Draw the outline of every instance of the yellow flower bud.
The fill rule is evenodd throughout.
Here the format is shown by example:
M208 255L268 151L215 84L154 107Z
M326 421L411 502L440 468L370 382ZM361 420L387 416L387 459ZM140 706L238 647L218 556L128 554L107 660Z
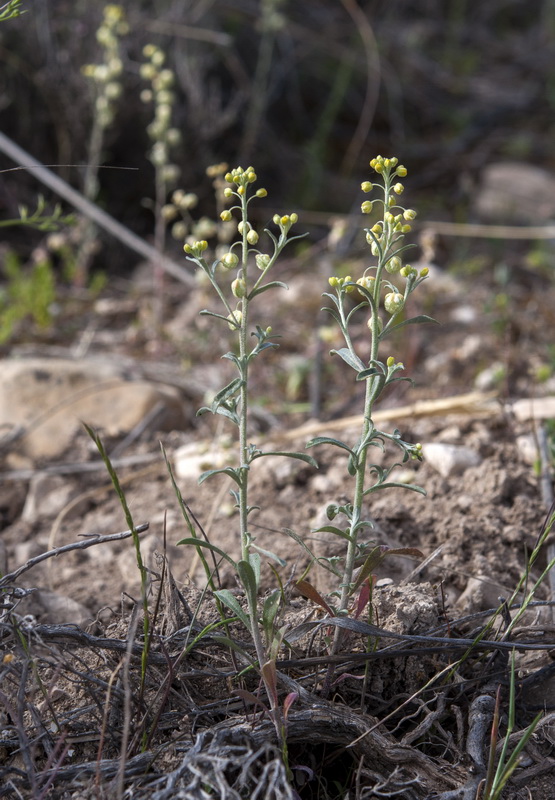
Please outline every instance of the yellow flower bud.
M371 292L374 290L375 284L375 276L365 275L356 281L357 285L361 286ZM362 292L359 293L365 296Z
M393 191L398 195L402 194L404 190L404 187L402 183L398 182L393 187Z
M373 204L372 202L367 200L368 201L364 201L361 205L361 210L363 214L369 214L371 213L373 208Z
M385 295L384 302L384 306L386 311L392 315L399 312L403 308L404 304L404 300L403 295L398 292L391 292Z
M255 193L257 197L262 198L267 196L267 190L264 188L259 188Z
M415 210L411 209L405 209L403 216L405 220L413 220L415 219L417 215Z
M223 192L224 197L228 199L232 197L233 195L233 190L230 188L232 187L226 187Z
M373 188L373 184L369 181L365 181L361 184L361 188L364 193L369 193Z
M281 225L285 226L286 225L290 222L290 217L287 215L285 215L281 217L280 220Z
M410 225L406 224L407 225L402 225L400 229L403 234L409 233L412 229L412 228Z
M233 218L232 217L231 211L227 210L225 210L220 213L220 219L225 222L229 221Z
M420 272L420 274L419 274L421 278L427 277L429 273L429 269L428 267L424 267Z
M389 259L385 266L386 271L392 274L398 273L402 267L402 263L401 259L397 256L393 256L393 257Z
M296 224L298 221L298 214L296 213L291 213L289 216L291 224Z
M395 365L395 360L393 356L389 356L386 363L388 365L386 366L390 368Z
M403 165L399 165L396 170L396 174L400 177L406 177L407 174L407 170Z
M276 213L273 217L273 220L274 224L279 225L281 217L277 214Z
M333 288L335 288L340 285L339 279L337 277L333 276L328 279L328 281L329 285Z
M258 242L259 238L259 236L257 232L251 229L247 234L246 238L249 244L254 245Z
M267 268L271 260L269 255L265 254L257 254L255 258L256 264L259 269L263 271Z
M246 190L245 186L241 185L237 187L237 193L242 196L244 196L246 192Z
M232 292L235 297L239 298L243 298L247 292L245 279L241 278L236 278L231 285Z
M232 330L236 330L241 324L243 317L242 312L237 309L231 314L227 316L227 319L231 321L227 324L231 331Z
M238 256L234 252L229 252L221 257L220 261L223 266L227 269L232 269L238 266L239 260Z

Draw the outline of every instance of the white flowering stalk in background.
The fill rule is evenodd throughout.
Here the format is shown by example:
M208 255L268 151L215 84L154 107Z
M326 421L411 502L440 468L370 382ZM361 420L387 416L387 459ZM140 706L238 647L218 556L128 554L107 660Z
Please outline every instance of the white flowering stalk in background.
M94 201L98 193L98 172L101 161L105 132L114 122L118 102L122 98L123 88L121 81L123 66L120 50L120 39L130 31L123 8L119 5L109 4L104 9L102 22L95 35L103 53L101 63L85 65L82 69L83 75L89 79L94 93L94 109L92 126L89 142L83 192L87 200ZM95 250L95 226L90 222L86 222L84 229L82 239L76 258L76 273L74 279L76 285L83 287L86 283L90 262Z
M167 224L174 220L176 203L167 204L168 191L175 187L180 175L180 168L172 162L171 151L181 143L181 133L172 123L173 108L175 103L175 93L173 89L175 82L175 75L172 69L164 66L166 59L165 53L158 47L148 43L143 49L143 54L147 60L140 68L141 77L150 83L150 88L141 91L142 102L154 104L154 118L147 128L147 133L153 143L149 153L149 158L155 169L155 196L153 209L155 221L154 244L159 253L163 253L165 248ZM160 263L154 263L154 281L155 293L153 310L154 326L158 331L163 315L164 272ZM195 205L194 195L184 195L187 199L179 198L180 207L187 210Z

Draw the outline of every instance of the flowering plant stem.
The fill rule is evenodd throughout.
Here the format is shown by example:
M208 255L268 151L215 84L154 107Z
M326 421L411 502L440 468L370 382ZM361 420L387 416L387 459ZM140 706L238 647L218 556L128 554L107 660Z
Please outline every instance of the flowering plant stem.
M346 519L344 527L326 525L315 532L329 532L347 541L342 573L335 567L327 567L341 578L339 603L335 613L342 615L348 614L350 598L368 577L384 555L380 548L368 548L360 539L361 530L373 527L372 520L363 518L364 497L377 491L395 486L423 493L423 489L415 485L392 480L390 476L398 461L387 468L368 462L369 447L377 447L383 451L387 443L392 442L401 450L403 463L410 458L421 459L421 445L404 442L396 429L393 433L377 430L372 419L374 406L387 386L395 381L410 379L397 376L405 367L390 356L385 363L379 360L379 345L391 332L411 323L434 322L425 314L405 320L404 313L407 298L427 276L427 269L418 271L409 265L404 266L400 256L409 246L401 244L405 234L411 230L406 221L414 219L415 211L397 205L396 195L402 194L403 186L397 179L408 173L396 158L386 159L379 156L369 163L383 180L374 187L368 180L362 184L362 191L369 192L377 187L383 195L374 202L366 201L362 204L362 213L371 214L375 204L381 205L383 211L380 221L366 229L366 239L377 262L366 268L362 277L355 282L348 276L344 278L333 277L328 280L336 294L324 293L334 304L326 310L337 320L347 346L331 352L340 356L357 374L356 381L365 381L365 394L363 423L359 440L354 447L330 437L317 437L307 443L307 447L323 444L333 445L349 452L348 471L354 479L353 502L343 505L330 504L327 509L328 520L333 521L338 515ZM370 312L367 324L370 334L370 357L365 363L356 352L350 329L352 316L364 308ZM337 653L342 637L342 630L337 626L332 651ZM347 296L356 291L363 297L353 309ZM403 290L389 281L389 275L395 275L405 280ZM371 486L366 484L368 472L375 480ZM355 578L355 569L362 560L362 566ZM384 310L387 316L384 324L381 314Z
M249 504L249 476L252 463L258 458L270 456L284 456L301 460L316 466L314 459L303 453L264 451L248 442L249 402L249 375L251 362L265 350L278 347L272 339L272 328L258 325L252 330L250 311L252 301L263 292L279 287L288 288L279 281L265 282L266 276L287 243L298 237L289 237L290 228L297 220L297 214L274 217L274 222L279 228L279 238L266 231L273 244L273 255L262 254L255 246L259 238L248 218L249 203L256 197L265 197L266 191L261 188L249 196L250 186L257 180L252 166L245 170L238 167L224 177L230 185L224 191L225 198L237 200L235 205L220 214L223 221L231 221L233 211L239 212L238 230L241 237L224 255L209 265L203 255L209 245L204 241L188 242L184 248L189 257L207 276L226 314L206 310L201 312L226 323L234 334L235 349L223 356L235 364L239 375L215 394L211 405L200 409L199 414L208 412L224 416L238 428L238 465L209 470L201 475L199 483L217 474L226 474L238 487L231 492L239 512L241 559L237 562L215 545L195 539L184 539L180 543L209 548L233 566L244 589L247 603L247 614L230 590L222 589L215 592L216 597L244 623L251 633L261 675L269 700L272 717L280 743L285 746L285 717L279 706L275 660L285 631L277 627L281 594L278 590L267 597L260 608L258 596L260 577L260 554L284 564L277 556L258 547L249 528L249 516L256 508ZM254 261L260 273L254 280L249 273ZM230 287L225 280L229 271L236 271ZM254 336L255 344L251 348L249 336Z

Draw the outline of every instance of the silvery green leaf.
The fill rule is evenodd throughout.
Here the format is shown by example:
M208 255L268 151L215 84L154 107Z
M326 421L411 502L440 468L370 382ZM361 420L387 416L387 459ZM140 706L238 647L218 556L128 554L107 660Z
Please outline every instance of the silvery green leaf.
M258 586L255 571L252 566L248 561L242 560L237 562L236 569L242 584L245 589L249 602L250 609L255 609L257 606L257 600Z
M213 469L203 472L198 479L199 486L207 479L213 475L218 474L224 474L230 476L241 488L241 478L239 470L235 469L231 467L227 467L223 468Z
M222 589L214 592L214 595L236 615L249 631L251 628L251 624L247 613L243 609L234 595L227 589Z
M309 448L323 444L330 444L345 450L354 457L356 458L356 455L352 449L345 443L340 440L331 437L323 436L318 436L308 441L304 447Z
M342 348L338 350L332 349L329 354L336 354L340 356L344 361L356 371L359 372L363 371L366 368L364 364L358 356L350 351L348 348Z
M177 542L177 545L191 545L195 547L202 547L210 550L216 553L226 560L235 568L237 568L237 566L233 559L220 548L213 544L195 537L188 537Z
M350 542L351 541L351 537L347 532L340 529L338 527L329 525L330 526L323 526L317 529L311 529L311 533L328 532L333 533L333 534Z
M401 488L420 493L420 494L424 495L428 494L424 488L417 485L393 481L389 482L379 483L367 489L363 493L365 496L380 490L390 488Z
M272 552L260 547L254 543L250 546L258 551L257 552L266 557L274 561L280 565L278 566L285 567L287 564L287 562Z
M388 336L391 332L399 329L407 325L412 324L421 324L428 323L439 324L437 320L427 315L419 315L403 321L392 326L385 327L380 336L380 340Z
M318 469L318 464L315 459L308 455L303 453L280 451L258 451L250 458L251 462L257 458L268 456L280 456L300 460Z
M279 287L287 290L289 287L284 283L280 281L272 281L268 283L255 289L249 293L248 298L249 302L251 300L256 296L270 289Z

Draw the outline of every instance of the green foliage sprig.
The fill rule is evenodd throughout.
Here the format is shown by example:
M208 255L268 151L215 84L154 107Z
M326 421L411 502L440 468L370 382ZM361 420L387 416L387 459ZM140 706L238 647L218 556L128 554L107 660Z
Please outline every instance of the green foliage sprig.
M20 226L27 226L43 232L57 231L60 227L73 224L76 217L72 214L63 215L61 206L58 203L51 214L45 214L46 202L43 196L39 195L36 209L30 214L27 206L21 205L19 207L20 219L0 220L0 228Z
M396 159L379 156L369 163L382 180L374 185L369 181L363 182L361 188L366 194L376 188L381 194L373 203L366 199L360 208L364 214L372 214L375 206L381 207L381 220L366 230L366 238L375 261L359 279L333 277L328 280L336 294L324 293L333 305L326 308L339 325L346 346L330 352L337 355L356 372L356 380L365 384L364 421L358 442L354 445L329 437L316 437L307 443L307 447L328 444L348 453L348 472L354 479L353 502L328 505L327 514L330 523L315 532L329 532L346 541L346 552L341 572L336 565L328 564L328 568L341 578L338 614L347 614L350 597L368 576L376 557L374 547L369 554L360 536L363 530L374 527L372 520L363 518L363 500L376 491L394 487L425 493L421 487L395 480L391 473L399 464L398 460L387 468L367 460L372 447L384 451L388 444L393 444L400 452L402 464L410 459L421 459L422 446L404 441L399 431L385 432L375 426L372 417L376 403L389 385L410 379L401 375L404 365L390 356L383 362L379 356L379 345L392 333L407 325L435 321L422 314L408 319L404 315L408 298L427 277L427 267L419 271L403 262L401 256L410 246L402 243L416 214L415 210L398 205L397 197L405 190L399 179L406 176L407 170ZM352 319L362 312L369 313L367 324L370 334L370 358L365 361L357 353L351 334ZM350 296L357 292L363 299L353 307ZM355 567L363 562L356 580ZM367 485L367 475L374 481ZM337 649L340 634L335 639ZM337 517L344 522L338 525Z
M27 13L27 9L21 9L21 4L22 0L11 0L0 7L0 22L9 20L16 17L20 16L25 13Z

